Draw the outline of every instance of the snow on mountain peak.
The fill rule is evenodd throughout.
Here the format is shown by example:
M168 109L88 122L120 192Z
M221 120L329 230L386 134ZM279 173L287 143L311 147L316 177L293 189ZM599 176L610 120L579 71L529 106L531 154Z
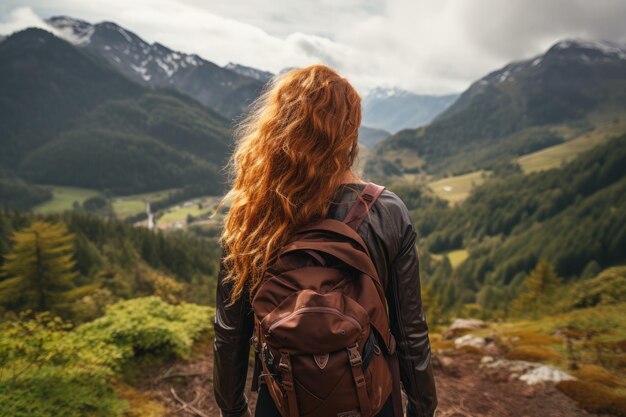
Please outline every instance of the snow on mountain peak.
M229 62L224 68L235 72L239 74L264 82L268 81L274 77L273 73L242 65L231 62Z
M94 26L88 22L66 16L55 16L46 20L46 22L56 29L61 37L73 44L83 46L89 43L95 30Z
M592 41L580 39L566 39L555 44L549 51L560 51L572 49L592 51L603 55L607 57L622 59L626 59L626 45L620 45L616 43L607 41Z
M397 87L376 87L368 93L368 98L373 99L385 99L393 97L400 97L405 96L411 94L411 93L401 88Z
M159 73L161 77L170 78L181 68L196 67L204 64L204 60L196 55L191 55L175 51L157 42L149 44L132 32L125 29L114 22L106 21L95 24L65 16L50 17L47 22L58 31L65 35L68 40L80 46L88 46L93 49L102 50L109 59L125 66L135 72L144 81L149 81Z

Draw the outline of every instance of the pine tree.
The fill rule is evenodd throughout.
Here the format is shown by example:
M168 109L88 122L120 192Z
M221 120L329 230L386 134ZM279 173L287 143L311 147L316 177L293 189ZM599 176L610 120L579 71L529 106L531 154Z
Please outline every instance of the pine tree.
M422 303L430 324L435 324L442 321L443 317L443 312L440 300L433 290L430 285L423 285L421 290L421 295Z
M536 318L542 313L550 313L554 309L555 295L562 281L549 262L543 260L537 263L535 268L524 281L522 291L513 303L512 310L519 315L529 316Z
M0 304L10 307L22 309L31 309L37 311L58 311L68 302L73 290L73 282L78 274L75 269L73 234L69 232L63 223L52 223L36 220L29 226L19 231L14 232L11 238L11 252L6 254L0 275Z

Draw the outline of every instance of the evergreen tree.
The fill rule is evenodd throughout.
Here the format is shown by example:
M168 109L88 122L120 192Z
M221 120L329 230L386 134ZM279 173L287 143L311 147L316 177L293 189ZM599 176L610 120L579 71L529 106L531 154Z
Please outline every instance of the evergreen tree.
M430 285L423 285L421 291L421 296L423 307L426 313L428 320L429 324L435 324L443 321L444 316L443 311L439 297L435 293L432 289Z
M52 223L36 220L29 226L19 231L14 232L11 238L11 251L5 257L1 272L0 291L0 304L10 307L40 311L59 311L71 298L73 283L78 274L75 269L73 234L69 232L63 223Z
M558 276L549 262L543 260L537 263L535 268L525 280L523 284L523 289L519 296L514 300L512 308L514 312L520 315L536 318L542 314L548 314L554 309L555 295L562 281Z

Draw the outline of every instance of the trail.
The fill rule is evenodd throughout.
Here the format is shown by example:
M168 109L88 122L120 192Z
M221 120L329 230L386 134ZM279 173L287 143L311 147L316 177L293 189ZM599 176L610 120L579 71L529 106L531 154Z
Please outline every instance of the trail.
M552 384L529 386L520 381L511 381L506 374L479 368L481 355L472 353L452 351L436 356L434 360L439 401L439 409L437 417L538 417L583 417L596 416L578 408L574 402L559 391ZM166 405L169 411L168 417L219 417L220 413L214 401L212 386L212 346L203 344L191 361L185 362L178 361L153 370L145 377L137 388L142 392ZM249 391L251 372L249 372L246 392L253 410L257 395Z

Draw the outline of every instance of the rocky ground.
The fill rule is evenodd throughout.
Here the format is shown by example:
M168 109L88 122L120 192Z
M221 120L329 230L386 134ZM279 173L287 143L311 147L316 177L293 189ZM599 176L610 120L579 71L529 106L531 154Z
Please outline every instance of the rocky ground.
M555 388L553 381L569 377L554 369L529 362L504 360L497 347L487 341L481 352L469 345L437 350L434 357L434 362L439 399L439 417L473 417L477 416L512 417L579 417L592 415L578 408L574 402ZM193 360L186 362L177 362L151 371L138 388L145 395L166 405L170 416L220 417L219 411L212 396L212 350L210 345L199 346ZM256 396L249 392L250 381L248 381L248 396L253 410Z

